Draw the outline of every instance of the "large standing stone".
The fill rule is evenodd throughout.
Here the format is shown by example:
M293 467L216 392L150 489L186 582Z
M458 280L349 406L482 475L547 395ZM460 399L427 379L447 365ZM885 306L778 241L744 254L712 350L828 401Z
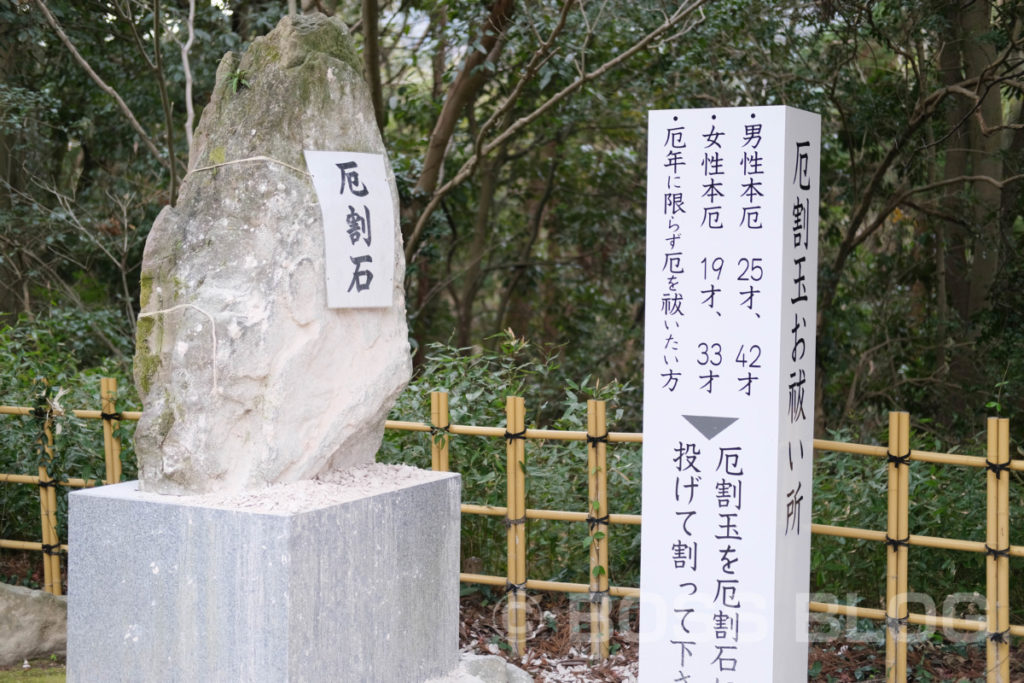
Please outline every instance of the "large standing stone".
M135 378L145 409L135 436L143 490L176 494L261 488L271 483L311 478L327 470L373 461L380 444L386 413L411 374L402 285L404 266L399 229L395 223L394 298L389 308L332 310L326 307L322 218L312 182L306 171L303 149L385 153L352 40L341 20L315 15L286 18L266 37L257 39L240 58L229 52L218 67L215 90L196 131L190 163L176 206L163 209L148 238L143 261ZM397 189L389 170L389 182L397 213Z

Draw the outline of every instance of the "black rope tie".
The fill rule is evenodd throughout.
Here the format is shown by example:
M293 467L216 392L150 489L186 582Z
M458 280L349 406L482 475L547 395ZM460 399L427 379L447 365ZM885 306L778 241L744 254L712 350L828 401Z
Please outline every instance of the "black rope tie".
M511 441L517 439L521 440L525 440L526 436L526 428L518 432L513 432L505 431L504 436L507 442L511 443Z
M42 552L50 556L59 555L61 551L60 544L52 545L46 544L42 544Z
M608 598L610 592L606 589L607 590L593 591L589 591L589 602L592 604L601 604L604 599Z
M37 485L41 488L58 488L58 481L51 479L51 480L46 481L40 480Z
M1008 558L1010 551L1010 547L1003 549L998 549L992 548L985 543L985 551L987 556L993 556L997 558L1002 557Z
M999 632L990 632L988 635L988 639L992 642L998 644L1003 644L1009 642L1009 628Z
M608 525L610 516L611 515L607 514L602 517L595 517L591 515L587 515L586 521L588 525L589 530L592 534L597 525Z
M448 435L450 432L450 424L442 427L430 425L429 430L430 435L435 438L439 435Z
M122 413L118 412L113 413L109 413L101 412L101 419L108 421L122 421Z
M909 615L900 618L896 618L887 616L885 620L886 626L894 636L898 636L900 629L907 626L909 622Z
M524 581L520 583L514 583L506 581L505 589L504 593L507 595L511 593L511 594L515 594L521 592L525 592L526 582Z
M894 464L898 467L901 465L909 466L911 455L909 449L906 454L899 456L893 455L890 451L886 453L888 463Z
M525 516L515 519L505 519L504 522L506 528L510 528L515 525L525 524L526 520Z
M998 480L1001 476L1001 473L1010 469L1010 463L994 463L986 459L985 463L986 469L996 474Z
M603 443L607 445L609 443L608 434L606 433L602 436L593 436L589 434L586 435L586 441L588 445L596 448L598 443Z
M909 536L903 539L894 539L887 535L885 537L885 542L893 551L897 551L899 547L909 547Z

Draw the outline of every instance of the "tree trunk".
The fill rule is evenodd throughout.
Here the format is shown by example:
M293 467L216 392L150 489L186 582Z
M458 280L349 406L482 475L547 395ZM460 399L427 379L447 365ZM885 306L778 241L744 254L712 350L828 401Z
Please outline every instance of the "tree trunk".
M972 255L969 278L968 320L989 307L989 294L999 266L1001 240L999 231L1002 188L990 182L974 181L972 190L974 224L972 232ZM971 175L988 177L1000 182L1003 178L1003 168L1001 144L1002 106L999 85L982 86L983 95L978 108L981 122L972 116L970 128ZM964 54L965 70L968 78L982 77L996 57L995 47L990 40L992 7L988 0L975 0L966 6L963 15L965 41ZM982 124L987 128L995 132L984 132Z
M483 160L478 168L478 176L480 184L477 196L477 210L474 224L473 237L468 256L469 265L463 277L463 283L458 300L456 339L457 345L461 348L469 347L473 339L473 326L476 300L484 282L484 263L487 253L491 234L490 223L490 215L498 185L498 180L502 164L501 158Z
M959 324L944 331L944 339L956 339L959 343L949 350L950 382L959 390L948 393L943 406L946 419L978 410L978 399L971 394L981 380L974 344L977 338L976 316L990 306L989 296L1000 261L1000 216L1002 189L994 183L980 179L948 184L942 204L946 215L963 218L946 220L940 228L946 239L944 264L946 290ZM1002 133L985 130L1002 126L1002 114L999 87L985 80L996 55L989 38L992 8L989 0L976 0L965 5L952 6L950 27L955 33L939 55L944 84L949 85L963 79L978 79L977 99L959 95L947 112L947 124L952 132L946 140L944 178L951 181L964 176L986 177L1001 183L1003 178Z
M24 310L29 302L19 294L26 290L24 280L15 263L20 255L7 252L0 262L0 326L14 322L18 313ZM0 129L0 212L9 216L12 206L12 198L10 188L18 188L21 184L18 177L18 165L13 153L17 140L17 134L4 127ZM18 52L15 48L19 41L15 40L16 26L0 26L0 83L8 83L17 68L17 58Z
M470 48L463 67L447 91L444 104L428 140L428 147L421 173L414 190L417 195L430 195L437 187L441 169L448 145L465 106L472 101L488 79L488 73L484 66L485 62L495 61L503 45L503 34L511 22L515 0L494 0L489 16L478 30L480 49Z

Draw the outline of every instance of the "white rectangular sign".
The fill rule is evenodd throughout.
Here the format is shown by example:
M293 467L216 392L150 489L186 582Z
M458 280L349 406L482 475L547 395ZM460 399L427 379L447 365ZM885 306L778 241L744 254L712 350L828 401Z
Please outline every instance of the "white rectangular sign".
M810 555L820 118L785 106L652 111L649 115L648 163L640 655L641 680L740 683L771 681L790 683L807 678L807 601Z
M393 304L395 232L395 216L385 157L380 154L306 150L305 156L323 216L327 302L328 308L355 308L388 307Z

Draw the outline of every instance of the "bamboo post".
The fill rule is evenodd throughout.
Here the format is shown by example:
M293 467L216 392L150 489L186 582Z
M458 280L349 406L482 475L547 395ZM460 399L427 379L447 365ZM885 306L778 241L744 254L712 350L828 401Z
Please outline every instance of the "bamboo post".
M986 644L987 682L992 683L1009 683L1009 667L1008 554L1009 548L1008 521L1008 493L1009 475L1004 479L1001 475L1007 468L1009 460L1009 443L1008 420L990 417L987 422L987 467L986 570L986 623L987 637Z
M888 683L906 683L906 623L905 619L907 543L909 539L906 502L907 498L903 480L907 473L900 467L909 465L909 430L904 437L904 424L909 425L909 417L907 413L889 412L887 524L886 540L887 548L886 597L886 673Z
M525 411L523 398L510 396L507 400L506 406L507 504L505 524L507 528L507 587L508 640L514 654L521 655L525 650L526 628L525 621L525 556L526 552L525 525Z
M898 512L897 529L898 537L901 541L897 548L897 583L899 626L897 641L897 673L901 682L906 680L907 668L908 606L907 602L908 584L908 561L910 533L909 528L910 431L909 422L909 412L898 412L899 430L898 455L906 460L901 461L898 494Z
M610 622L609 614L610 610L608 564L608 517L606 451L607 447L606 405L604 401L588 400L587 442L588 446L588 523L591 540L590 549L590 586L591 600L590 628L591 658L606 659L609 654Z
M101 416L103 424L103 435L104 439L106 484L119 483L121 476L121 441L117 433L119 425L119 415L116 410L117 378L101 378Z
M45 455L38 467L43 560L44 590L58 596L62 594L61 568L59 555L60 545L57 533L56 505L56 481L52 480L47 472L46 463L52 461L54 454L54 445L51 413L47 410L45 414L42 433L38 439Z
M518 636L518 644L517 653L521 654L525 652L526 620L525 587L527 582L526 569L527 546L526 541L526 524L525 443L525 438L517 440L517 462L516 475L518 480L516 488L517 493L516 510L517 519L524 521L515 527L517 548L517 584L523 586L523 590L519 592L518 600L519 604L519 617L516 629ZM523 398L517 398L517 409L518 429L525 435L525 410Z
M1010 572L1008 551L1010 547L1009 526L1010 522L1009 511L1009 469L1006 478L998 477L997 521L998 525L997 534L998 547L1001 552L997 559L997 571L999 594L997 606L997 618L999 633L1005 634L997 645L997 651L1001 683L1010 681L1010 641L1009 634L1010 622L1010 595L1009 586ZM1011 459L1010 450L1009 419L1001 418L998 422L999 465L1008 468Z
M996 645L992 635L998 632L997 607L997 593L998 589L996 556L992 551L998 549L997 526L998 486L997 471L994 466L998 464L998 439L997 418L989 418L987 422L987 460L990 465L986 477L986 548L987 552L986 563L986 628L988 635L986 643L987 682L994 683L999 680L999 673L996 665L997 659Z
M434 391L430 393L431 403L431 465L433 470L449 471L449 436L450 418L447 392Z

